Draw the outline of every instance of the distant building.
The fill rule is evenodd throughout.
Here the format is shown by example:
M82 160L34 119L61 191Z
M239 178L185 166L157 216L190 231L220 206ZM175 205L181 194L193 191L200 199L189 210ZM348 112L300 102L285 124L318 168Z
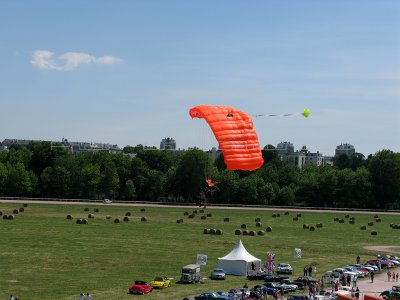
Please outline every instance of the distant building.
M6 139L2 141L2 146L4 146L8 148L11 146L16 145L23 147L27 147L29 144L34 143L39 143L43 141L41 140L34 140L16 139Z
M276 149L282 161L288 163L294 164L300 168L304 168L307 165L313 165L320 166L324 165L324 158L321 152L320 154L318 150L316 153L311 153L304 145L301 150L294 151L294 145L288 142L282 142L277 145Z
M335 150L335 156L345 155L349 157L350 157L355 154L355 149L353 145L346 143L344 144L338 145Z
M176 141L172 138L168 137L163 139L162 140L160 144L160 149L163 150L176 150Z

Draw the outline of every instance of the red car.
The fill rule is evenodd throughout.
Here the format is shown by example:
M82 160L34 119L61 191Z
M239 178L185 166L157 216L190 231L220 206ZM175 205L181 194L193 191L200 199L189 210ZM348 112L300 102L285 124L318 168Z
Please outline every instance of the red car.
M381 264L381 268L384 269L392 268L394 265L395 264L389 261L380 260L376 259L371 259L373 260L369 260L365 263L368 264L376 265L376 267L379 263Z
M147 282L143 281L135 281L134 284L131 285L131 287L129 287L128 292L130 294L147 294L151 292L152 292L153 287L148 284Z

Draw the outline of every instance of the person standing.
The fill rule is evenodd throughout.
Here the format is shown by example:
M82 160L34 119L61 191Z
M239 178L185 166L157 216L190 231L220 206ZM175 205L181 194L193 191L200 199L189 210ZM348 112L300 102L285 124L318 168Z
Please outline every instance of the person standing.
M87 294L87 298L86 299L88 300L92 300L92 297L90 293L88 292Z
M303 270L304 277L305 276L309 275L308 274L308 270L306 265Z
M80 297L79 300L84 300L84 293L80 293Z
M360 291L358 287L357 286L355 293L356 300L357 299L359 299L360 293Z
M397 271L396 276L396 282L398 282L399 274Z
M308 272L309 276L312 276L312 269L313 271L311 264L308 268Z
M389 282L391 277L391 273L389 270L387 273L388 280Z
M374 272L371 272L370 276L371 280L372 284L374 280Z
M357 264L361 263L360 262L360 256L357 256L356 261Z

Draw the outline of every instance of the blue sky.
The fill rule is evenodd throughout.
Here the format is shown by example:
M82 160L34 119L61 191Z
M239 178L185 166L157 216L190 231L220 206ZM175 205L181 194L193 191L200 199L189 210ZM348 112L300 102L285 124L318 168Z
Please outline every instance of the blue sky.
M382 149L400 150L400 1L339 0L221 1L155 1L151 0L133 1L14 1L0 0L0 141L6 138L57 140L104 142L121 146L141 144L158 146L163 137L174 137L179 148L198 147L205 149L217 145L203 120L191 119L188 112L191 107L202 104L215 105L229 105L252 114L297 113L308 107L312 115L307 119L300 116L275 118L255 118L254 123L262 146L288 140L298 149L305 144L310 151L331 155L337 145L346 142L353 144L358 152L368 155Z

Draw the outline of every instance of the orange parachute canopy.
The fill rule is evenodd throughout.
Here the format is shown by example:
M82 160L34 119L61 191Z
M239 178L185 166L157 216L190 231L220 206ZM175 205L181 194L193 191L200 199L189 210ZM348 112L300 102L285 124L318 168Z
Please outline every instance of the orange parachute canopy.
M257 134L253 127L253 123L251 117L246 113L227 106L214 106L200 105L190 109L189 113L192 118L204 118L211 128L218 142L223 154L225 163L227 166L228 170L255 170L262 166L263 160Z

